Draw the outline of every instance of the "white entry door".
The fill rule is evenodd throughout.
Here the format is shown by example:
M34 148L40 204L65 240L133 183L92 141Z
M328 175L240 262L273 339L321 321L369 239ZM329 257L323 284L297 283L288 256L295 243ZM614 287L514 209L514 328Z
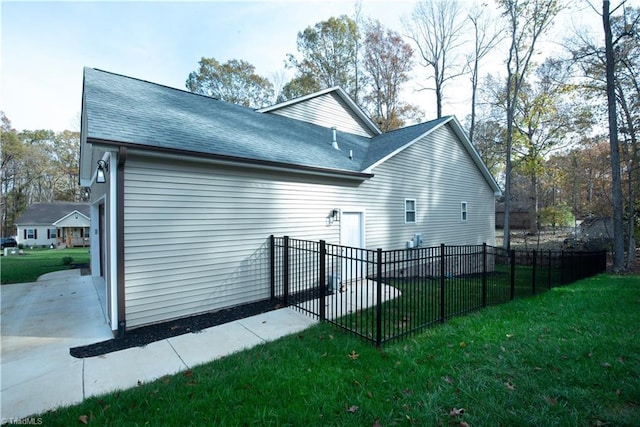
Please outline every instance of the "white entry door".
M350 247L342 250L342 282L348 282L366 275L366 267L362 261L365 252L353 248L364 248L364 212L343 211L341 215L340 234L341 245Z

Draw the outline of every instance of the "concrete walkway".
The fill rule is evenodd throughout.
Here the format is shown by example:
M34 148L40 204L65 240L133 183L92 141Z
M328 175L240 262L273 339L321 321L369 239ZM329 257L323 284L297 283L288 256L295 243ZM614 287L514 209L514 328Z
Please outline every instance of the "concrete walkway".
M198 332L165 339L142 347L132 348L91 358L79 359L70 356L69 348L106 340L113 336L105 319L94 280L89 276L81 276L78 269L44 275L35 283L3 285L0 291L1 304L0 319L1 336L0 377L1 402L0 418L2 423L22 418L51 409L81 402L85 398L135 386L140 382L148 382L166 375L179 372L235 352L303 330L317 322L291 309L282 309L220 325Z

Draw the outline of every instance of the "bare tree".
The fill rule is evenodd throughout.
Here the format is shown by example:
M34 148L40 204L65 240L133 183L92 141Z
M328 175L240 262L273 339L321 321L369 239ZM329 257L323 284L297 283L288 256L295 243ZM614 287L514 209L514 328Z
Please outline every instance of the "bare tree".
M549 29L561 8L558 0L500 0L498 1L509 24L508 33L510 37L510 45L507 63L507 76L506 117L507 121L505 187L504 245L505 250L510 248L510 219L511 197L512 151L514 128L514 120L518 105L519 95L532 62L537 43L542 35Z
M462 35L465 23L461 18L462 14L457 0L425 0L418 3L412 13L409 21L404 23L410 37L415 43L426 67L432 68L435 87L437 114L438 118L442 117L442 104L444 96L444 88L447 82L463 74L464 70L457 62L456 53L463 44Z
M503 39L503 33L499 28L497 21L487 14L486 3L481 6L475 6L469 14L468 18L471 22L473 26L473 33L474 49L472 54L468 58L468 64L471 74L472 91L471 110L469 133L469 139L473 143L476 124L476 100L479 76L479 67L481 60L491 52Z

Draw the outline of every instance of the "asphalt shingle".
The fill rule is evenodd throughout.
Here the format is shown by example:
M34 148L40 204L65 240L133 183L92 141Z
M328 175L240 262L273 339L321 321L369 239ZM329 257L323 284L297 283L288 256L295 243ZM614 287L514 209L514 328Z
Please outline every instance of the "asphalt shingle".
M166 149L282 164L349 172L360 172L439 124L439 120L409 127L370 138L338 131L337 138L340 150L332 148L332 129L274 114L258 112L252 109L224 102L208 97L108 72L85 68L84 92L87 121L86 135L88 140L99 140L124 143L147 148Z
M60 202L56 202L52 203L35 203L29 206L25 212L16 222L16 224L52 224L72 212L76 210L87 217L90 217L90 205L86 203Z

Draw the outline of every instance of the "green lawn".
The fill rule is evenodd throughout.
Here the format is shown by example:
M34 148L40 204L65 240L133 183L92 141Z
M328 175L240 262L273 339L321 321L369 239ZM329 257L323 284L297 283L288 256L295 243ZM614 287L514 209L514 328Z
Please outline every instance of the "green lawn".
M193 424L235 426L254 425L299 425L364 426L380 425L563 426L633 426L640 420L640 345L637 328L640 321L640 276L601 275L531 297L488 308L429 329L406 340L389 343L381 349L327 324L321 324L304 332L241 352L173 376L168 376L136 388L86 400L82 404L42 414L44 425L78 425L85 422L97 425L176 425Z
M439 278L409 278L405 279L392 279L387 283L399 291L399 295L382 304L381 314L382 342L410 333L441 321L442 317L441 304L442 283ZM446 320L483 308L483 279L481 274L462 277L453 277L444 279L444 316ZM485 304L488 306L508 302L511 296L510 277L510 267L499 265L495 273L487 275ZM375 342L376 333L377 309L373 307L343 316L333 321L348 329L354 330ZM517 266L514 278L514 298L534 296L532 267ZM536 272L536 285L535 293L541 293L549 290L549 269L538 268ZM560 283L559 274L552 271L555 287ZM342 307L343 312L351 311L346 307Z
M0 275L2 284L33 282L40 276L47 273L71 268L71 265L64 263L64 257L72 257L72 264L84 264L89 263L90 258L89 248L72 248L70 249L24 249L24 254L17 256L4 256L0 257Z

